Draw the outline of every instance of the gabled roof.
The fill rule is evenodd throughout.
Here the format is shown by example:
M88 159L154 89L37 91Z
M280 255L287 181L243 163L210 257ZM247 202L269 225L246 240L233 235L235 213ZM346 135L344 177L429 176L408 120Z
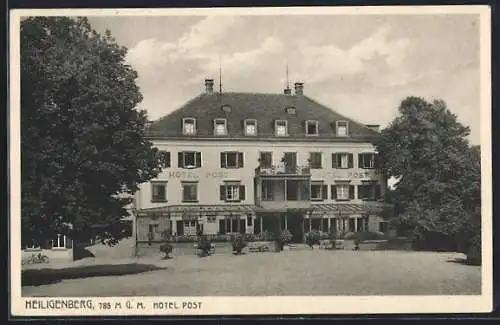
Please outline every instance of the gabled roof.
M342 115L304 95L228 92L221 95L217 93L204 93L194 98L178 109L151 124L148 130L148 137L157 139L170 138L183 139L201 138L220 139L228 138L251 139L271 139L286 140L285 137L274 137L274 126L276 120L287 120L289 135L286 139L300 140L359 141L369 141L379 133L359 123ZM186 117L196 118L196 136L183 136L182 131L182 120ZM228 132L227 136L214 136L214 122L215 118L226 118ZM257 136L245 136L244 131L244 119L257 119ZM349 137L336 137L335 121L349 121ZM316 120L319 124L319 136L307 136L305 124L307 120ZM296 115L288 114L286 107L296 107ZM221 105L229 105L231 108L230 112L224 111Z

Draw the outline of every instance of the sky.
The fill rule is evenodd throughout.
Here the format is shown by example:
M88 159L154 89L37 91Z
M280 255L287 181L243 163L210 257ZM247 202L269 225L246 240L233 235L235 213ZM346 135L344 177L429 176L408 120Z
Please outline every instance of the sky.
M155 120L173 111L204 90L204 78L214 78L219 88L219 61L221 66L223 91L282 93L286 83L286 66L288 65L290 84L304 82L304 94L346 116L362 123L386 125L396 116L399 103L407 96L419 96L429 100L443 99L459 121L471 128L470 142L480 144L479 29L479 15L429 15L343 15L221 16L113 16L88 17L92 27L102 33L108 28L119 44L128 47L127 61L139 73L137 82L144 98L139 108L147 110L150 119Z

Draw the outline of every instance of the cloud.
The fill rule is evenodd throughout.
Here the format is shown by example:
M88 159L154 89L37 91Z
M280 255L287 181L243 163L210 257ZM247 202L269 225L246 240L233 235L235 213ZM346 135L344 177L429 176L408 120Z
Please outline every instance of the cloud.
M370 35L347 49L342 49L333 44L321 45L317 46L310 44L306 41L301 42L300 46L300 50L304 58L305 58L301 73L306 76L309 82L323 82L327 80L338 76L360 74L367 71L382 68L374 65L373 59L383 59L378 64L383 63L387 69L392 70L398 69L404 61L407 55L407 51L410 45L410 40L405 38L393 39L389 39L390 28L386 26L382 26L377 29Z

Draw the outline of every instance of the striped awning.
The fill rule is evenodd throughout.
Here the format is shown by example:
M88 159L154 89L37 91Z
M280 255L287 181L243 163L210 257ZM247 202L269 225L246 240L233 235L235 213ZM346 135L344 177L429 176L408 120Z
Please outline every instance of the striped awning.
M255 206L251 205L229 205L180 205L149 208L137 210L137 216L149 216L153 215L174 216L184 216L193 215L197 216L202 215L220 215L243 214L255 213Z
M359 214L380 213L384 209L385 205L377 202L370 203L366 202L367 203L343 203L321 204L312 204L311 217L319 217L325 215L329 215L333 217L340 216L346 216L354 214Z

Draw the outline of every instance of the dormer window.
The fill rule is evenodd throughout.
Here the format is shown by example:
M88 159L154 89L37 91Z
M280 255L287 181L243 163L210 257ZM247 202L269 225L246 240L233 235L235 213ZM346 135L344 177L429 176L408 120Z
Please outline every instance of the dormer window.
M254 119L249 119L245 120L245 135L250 136L256 135L257 133L257 121Z
M336 124L336 135L340 137L344 137L348 136L348 131L349 133L348 126L349 128L348 121L337 121Z
M318 121L314 120L310 120L306 121L306 135L310 136L314 136L319 134Z
M275 123L275 135L278 136L286 136L288 135L287 128L287 121L285 120L276 120Z
M295 115L296 113L296 108L292 106L288 107L286 109L287 114L291 115Z
M196 133L196 119L192 118L183 118L183 134L186 135L195 135Z
M214 134L219 136L226 135L227 135L227 130L226 119L215 119L214 122Z

